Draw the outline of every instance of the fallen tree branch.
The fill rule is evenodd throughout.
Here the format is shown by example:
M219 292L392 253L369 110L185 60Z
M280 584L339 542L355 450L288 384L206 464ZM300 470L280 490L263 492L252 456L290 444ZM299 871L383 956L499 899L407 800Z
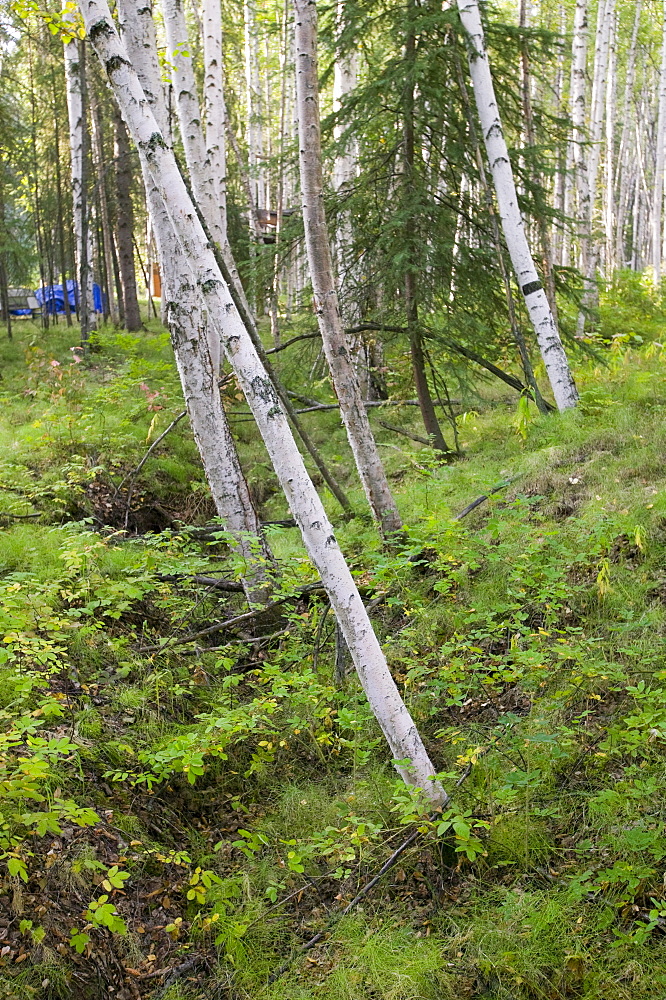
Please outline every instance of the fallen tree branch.
M406 437L412 440L430 447L433 443L428 439L401 428L395 426L380 420L378 420L379 425L392 432Z
M235 626L254 619L290 601L298 599L308 593L326 592L322 584L308 584L298 589L298 591L273 601L261 607L215 623L201 630L178 637L168 638L165 642L144 647L137 650L141 654L166 650L178 645L186 644L206 636Z
M137 466L129 473L125 476L116 489L114 496L117 496L120 491L127 480L132 480L138 475L153 451L188 412L184 410L176 416L176 417L167 427L152 443Z
M511 483L515 481L515 476L514 479L505 480L497 484L488 491L488 493L479 497L466 507L457 515L453 519L455 522L461 520L488 499L508 487Z
M405 851L422 836L423 829L417 828L401 843L382 866L378 873L369 880L349 903L340 911L332 915L324 929L305 943L275 972L270 975L268 982L270 984L278 980L289 968L299 955L306 953L322 940L331 927L350 912L375 886L381 879L396 863ZM459 788L470 775L473 767L472 761L466 767L454 787ZM478 756L485 756L497 741L497 739ZM437 813L431 813L428 818L432 823L437 817ZM451 798L449 797L446 804L450 804Z

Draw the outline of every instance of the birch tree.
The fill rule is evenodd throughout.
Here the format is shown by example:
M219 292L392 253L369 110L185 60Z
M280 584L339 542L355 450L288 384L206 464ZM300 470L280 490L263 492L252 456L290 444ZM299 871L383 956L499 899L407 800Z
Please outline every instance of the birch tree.
M574 17L572 52L571 97L571 114L572 126L570 162L573 166L576 198L577 220L577 234L580 239L580 260L583 273L587 272L587 263L590 252L590 191L586 150L584 144L586 137L586 112L588 21L588 0L577 0Z
M75 37L70 37L64 43L64 58L69 130L73 215L75 238L82 343L85 344L96 326L93 293L92 243L89 224L86 184L86 159L84 89L84 45ZM66 9L63 13L63 22L73 25L73 14Z
M500 119L485 43L482 24L477 0L457 0L462 24L468 35L469 66L477 108L494 185L504 237L511 260L535 333L558 409L562 411L578 404L578 394L562 343L554 321L547 297L537 273L528 244L518 202L512 169Z
M143 155L141 161L152 224L158 246L163 285L163 298L176 361L193 432L216 509L232 539L232 545L245 561L243 584L250 601L263 601L268 593L272 556L265 542L222 405L217 382L219 337L210 327L183 250L171 226L162 195L152 181ZM130 57L138 69L145 96L160 125L160 137L169 136L168 114L164 100L151 10L148 4L139 5L133 0L119 0L119 10Z
M632 122L631 110L636 72L637 41L643 7L643 0L636 0L632 33L627 61L624 94L621 112L621 120L622 124L614 188L616 203L616 221L615 225L616 239L615 258L623 267L625 259L625 227L632 187L635 191L635 182L632 186L632 171L628 168L633 158L630 154L629 139Z
M253 413L309 555L317 569L343 633L370 704L388 742L397 767L405 782L422 790L432 807L442 807L448 800L414 724L398 692L352 576L340 550L323 505L307 473L274 388L266 374L221 273L176 164L173 153L165 141L144 94L128 54L119 39L106 0L81 0L81 9L88 34L109 79L130 132L145 165L148 183L159 195L199 293L205 303L212 322L217 326L225 351Z
M314 304L324 349L348 438L369 505L385 536L389 536L400 529L402 522L390 489L370 426L350 348L342 323L324 207L317 62L317 10L315 0L294 0L297 72L296 80L299 138L299 160L306 247L313 290Z
M655 178L652 211L652 258L655 288L659 286L661 281L662 249L662 223L664 192L664 177L666 142L666 0L664 0L663 12L662 49L661 67L659 79L659 97L656 140L655 169Z
M204 77L205 134L208 159L210 163L217 201L219 234L222 245L227 243L226 145L226 108L224 88L221 9L220 0L203 0L203 19Z

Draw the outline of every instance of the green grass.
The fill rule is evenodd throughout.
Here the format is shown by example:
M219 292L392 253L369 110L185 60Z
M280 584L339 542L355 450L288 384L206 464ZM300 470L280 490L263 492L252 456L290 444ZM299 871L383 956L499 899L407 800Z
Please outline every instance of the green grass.
M42 944L21 933L27 961L0 968L0 996L43 999L98 996L94 970L103 958L145 973L204 950L215 968L182 977L165 995L172 1000L224 996L270 1000L434 1000L440 998L647 1000L666 996L666 956L661 928L666 870L666 370L661 306L637 282L626 279L606 296L597 346L608 364L580 360L575 371L583 402L577 411L517 423L516 398L485 382L462 401L461 459L441 465L428 449L377 428L408 533L400 552L386 552L366 515L338 415L308 415L308 424L360 513L344 523L331 496L324 496L344 551L362 583L384 599L372 613L394 676L449 790L469 770L452 803L458 826L438 834L421 814L422 836L348 917L336 916L404 838L418 813L393 772L385 744L353 676L335 688L333 626L317 598L264 628L290 632L256 647L221 636L222 650L141 651L148 644L242 610L241 598L207 593L183 578L198 572L235 572L227 552L168 534L131 540L95 531L119 482L183 405L166 337L157 324L138 336L104 330L88 362L70 361L77 331L17 325L14 342L0 342L0 588L2 732L18 734L16 746L2 749L1 850L25 861L28 881L6 877L0 889L0 909L46 928ZM194 523L212 513L190 429L183 420L146 465L137 493ZM129 873L125 894L111 894L130 931L127 938L90 926L90 952L79 959L67 941L114 864ZM242 459L266 520L288 514L251 423L236 422ZM314 576L295 530L274 527L268 535L288 579L307 580ZM316 351L311 344L280 365L304 394L325 396L326 385L307 385ZM453 516L494 484L511 482L460 523ZM95 809L102 823L78 826L67 809ZM19 759L41 762L32 798ZM418 432L416 408L402 408L390 420ZM216 876L197 897L196 866ZM304 957L298 946L322 930L325 938ZM136 979L146 995L160 996L159 982ZM36 826L46 814L53 824L44 834ZM67 743L42 747L39 736ZM291 961L274 983L268 976Z

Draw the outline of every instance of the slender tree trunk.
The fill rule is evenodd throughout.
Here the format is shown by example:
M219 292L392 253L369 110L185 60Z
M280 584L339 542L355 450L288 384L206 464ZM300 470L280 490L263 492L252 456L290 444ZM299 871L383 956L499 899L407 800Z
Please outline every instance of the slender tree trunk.
M219 333L210 329L183 247L174 232L164 201L164 193L158 190L148 170L145 153L139 148L151 219L158 247L168 324L191 424L216 509L233 539L233 546L246 562L243 583L249 601L264 601L268 595L273 558L262 534L260 521L254 509L221 401L217 382L218 358L209 345L219 343ZM119 8L130 57L139 70L147 99L159 123L155 128L166 148L162 135L169 137L168 114L163 97L152 16L149 5L136 5L133 0L120 0ZM119 106L128 124L130 120L116 91ZM178 173L179 185L184 184Z
M643 0L635 0L635 13L627 64L624 93L621 116L622 125L614 189L616 193L617 215L616 220L615 239L616 243L615 256L620 266L624 266L626 260L625 227L632 186L630 165L633 159L629 145L629 138L633 119L631 113L636 72L637 41L643 7Z
M605 118L606 144L604 168L603 210L605 242L604 259L604 271L607 279L611 278L615 265L614 220L617 209L617 205L614 195L615 126L617 95L617 31L618 21L617 12L613 12L610 34L608 74L605 99Z
M341 319L323 202L323 189L317 65L317 10L315 0L294 0L297 60L297 97L299 128L299 158L306 246L314 296L314 303L325 352L343 420L359 474L373 514L386 537L399 530L402 523L397 507L391 493L373 436Z
M259 44L255 4L254 0L244 0L245 60L246 106L247 139L249 155L249 171L252 188L253 203L256 209L265 209L269 207L266 202L266 191L263 158L263 142L262 99L259 64Z
M125 126L120 114L117 110L114 115L114 153L117 223L116 234L118 253L118 262L122 292L125 327L130 331L137 331L143 328L138 299L133 244L133 208L131 194L132 170L130 145Z
M169 58L172 69L172 76L181 137L194 198L203 216L211 238L217 245L232 276L236 291L246 306L247 302L236 265L227 240L226 201L220 201L219 178L216 171L220 165L220 136L216 137L217 141L207 146L204 134L192 58L187 47L188 43L187 27L181 0L162 0ZM215 112L216 123L221 114L226 115L223 94L217 96L223 102ZM218 346L211 344L214 357ZM210 159L214 153L217 159Z
M94 319L95 315L92 291L92 271L91 248L89 237L88 210L86 185L87 173L85 103L85 71L83 63L84 47L73 38L64 44L65 64L69 126L74 227L75 234L78 287L77 301L82 345L86 345L91 331L95 326Z
M556 329L559 325L552 247L548 226L541 212L537 211L535 219L541 245L542 268L544 277L545 289ZM532 81L531 66L527 42L523 41L521 56L522 82L522 96L525 136L528 146L536 147L537 141L532 102ZM520 23L523 28L529 27L529 15L528 0L521 0L520 13ZM537 170L534 179L537 186L543 187L543 179Z
M284 0L283 8L280 59L280 107L279 130L279 156L277 186L277 194L275 240L273 258L273 270L270 301L270 317L272 338L275 347L280 346L280 330L278 314L281 279L281 274L284 264L281 260L280 251L282 232L285 191L285 140L287 85L287 72L289 48L288 40L289 34L289 0Z
M374 713L384 733L404 782L422 789L432 807L442 807L448 800L420 737L393 680L353 578L339 548L326 512L305 468L277 396L238 313L179 172L172 151L166 146L127 54L118 37L106 0L82 0L81 7L86 27L120 105L129 130L162 201L213 322L218 324L224 348L254 415L310 557L319 572Z
M470 135L474 148L475 158L488 212L490 217L497 260L504 287L508 313L512 334L517 346L520 356L526 383L532 391L534 401L542 414L546 414L548 409L538 386L525 338L518 322L510 279L506 265L500 230L500 225L493 200L492 191L487 176L477 130L473 119L471 104L458 53L457 46L454 55L455 66L464 107L469 123Z
M8 236L6 225L4 189L5 191L5 165L0 155L0 309L7 328L7 336L9 340L13 340L12 323L8 293L8 272L6 264L7 255L6 248Z
M62 176L60 158L60 142L59 119L55 73L52 68L51 75L53 98L53 112L56 184L56 200L59 258L60 272L63 289L63 298L66 323L68 327L72 326L71 311L67 286L66 247L62 187Z
M529 248L519 207L508 151L503 133L485 46L482 24L477 0L457 0L462 23L469 36L469 64L476 102L493 179L504 236L515 273L531 319L558 409L564 410L577 405L578 395L571 371L542 284L538 277Z
M597 275L599 264L600 241L595 227L599 169L603 134L605 102L611 37L614 22L615 0L599 0L589 135L590 142L587 169L589 186L588 217L586 224L589 234L587 242L587 254L583 254L583 267L584 291L581 310L578 318L577 331L578 337L583 335L587 313L598 306L598 286Z
M662 225L664 190L664 179L666 140L666 0L664 0L664 13L663 20L661 68L659 82L659 96L656 141L655 171L654 190L652 210L652 258L655 287L659 287L661 280L662 250Z
M111 247L112 239L111 224L106 185L106 162L104 151L101 111L93 82L90 88L90 100L93 146L93 160L97 177L97 199L100 210L100 218L106 277L106 285L108 308L111 321L115 326L119 325L119 315L113 282L113 256Z
M222 25L220 0L203 0L203 33L205 74L204 83L205 135L208 160L212 174L218 211L217 218L220 245L225 245L227 241L226 164L226 112L223 71Z
M428 383L422 337L419 321L416 260L418 255L417 238L411 220L406 219L404 239L407 252L403 286L405 306L405 312L416 393L424 426L433 447L444 454L451 452L443 436ZM416 39L413 26L415 7L414 0L409 0L407 11L408 25L404 48L405 81L403 97L403 195L406 206L410 204L413 196L412 187L415 181L415 145L414 110ZM452 265L452 287L454 278Z

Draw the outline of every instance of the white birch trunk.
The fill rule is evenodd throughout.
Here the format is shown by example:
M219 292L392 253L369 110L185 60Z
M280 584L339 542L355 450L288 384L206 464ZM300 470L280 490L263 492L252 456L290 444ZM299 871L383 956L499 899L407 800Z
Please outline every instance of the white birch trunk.
M354 292L358 282L354 272L353 249L353 236L350 212L343 209L339 214L339 221L335 241L340 299L345 326L356 326L360 318L360 309L359 298ZM339 115L343 101L354 89L357 83L358 55L356 51L352 51L337 59L334 64L333 99L333 111ZM334 190L341 194L346 186L351 185L357 177L358 173L356 146L354 140L347 140L343 148L339 149L334 161L332 177ZM337 119L334 129L334 138L338 144L342 143L345 130L344 123ZM343 16L343 3L338 0L338 23L340 26Z
M599 0L597 24L589 136L590 144L587 169L589 186L588 224L589 228L588 249L587 254L583 254L583 270L584 286L583 303L584 307L579 314L577 329L578 336L583 336L585 324L585 311L596 306L598 302L597 272L599 261L599 242L595 229L595 218L598 187L598 177L602 146L606 92L611 34L614 24L615 0Z
M245 561L243 584L249 601L263 601L267 595L272 557L262 537L261 526L252 502L221 400L217 380L219 351L211 350L210 343L219 344L219 336L210 337L209 324L187 261L174 232L160 192L152 181L143 155L141 161L152 227L158 249L162 279L162 299L166 306L166 317L192 429L217 512L234 541L233 546ZM139 5L130 0L119 0L119 11L129 55L138 71L145 98L170 146L169 118L164 99L151 10L148 4Z
M194 197L201 210L214 241L222 247L226 241L226 230L218 198L217 175L204 139L201 112L191 54L189 54L189 41L182 0L163 0L162 4L167 42L167 55L170 63L179 124L186 162L192 185Z
M666 0L664 0L664 9L662 39L662 54L659 84L659 97L656 142L654 189L652 209L652 259L655 287L659 287L661 280L662 252L662 225L664 190L664 175L666 138Z
M213 322L219 325L223 345L256 420L308 552L320 575L373 711L383 731L404 781L423 790L432 807L441 807L449 798L434 776L434 770L421 739L394 682L352 576L337 543L323 505L309 477L276 394L237 311L206 238L171 152L165 143L125 49L118 37L106 0L80 0L84 23L120 106L129 131L168 210L170 220Z
M616 207L613 182L614 178L615 130L615 119L617 92L617 27L618 23L617 12L614 12L611 21L608 66L608 75L606 89L605 116L606 142L606 150L604 168L604 188L603 192L604 216L605 251L604 265L606 279L610 278L615 265L614 256L614 222Z
M94 330L96 325L93 292L93 269L92 246L88 221L89 211L86 206L86 196L83 188L84 174L84 130L85 128L79 43L75 37L64 43L64 58L69 129L74 233L75 237L78 292L80 304L85 295L87 306L88 330L82 333L86 338L89 331ZM74 32L74 17L71 11L64 9L62 15L64 22L72 24ZM81 276L83 272L85 276L85 289L82 285Z
M224 84L221 7L220 0L203 0L203 32L205 75L204 82L205 134L208 160L210 161L218 208L218 221L221 243L225 244L227 240L226 149L226 110Z
M259 64L259 49L255 5L254 0L244 0L244 11L245 69L248 159L254 204L254 209L267 209L263 162L263 144L262 101Z
M627 64L624 93L621 115L622 126L619 147L616 181L614 187L617 199L616 240L615 256L621 267L626 263L625 242L625 226L632 186L631 153L629 147L629 137L633 118L631 110L636 72L637 41L643 7L643 0L635 0L635 13Z
M503 133L484 41L483 29L477 0L457 0L462 23L469 36L469 63L475 98L488 158L493 178L504 236L513 266L537 339L558 409L564 410L577 405L578 394L545 292L537 274L529 248L519 207L508 151Z
M349 344L343 328L333 270L332 258L324 209L317 64L317 10L315 0L294 0L297 71L296 80L299 130L299 158L306 248L313 289L314 303L325 352L348 438L365 492L373 514L381 526L383 534L388 535L399 530L402 522L390 490L364 405L356 369L351 358Z

